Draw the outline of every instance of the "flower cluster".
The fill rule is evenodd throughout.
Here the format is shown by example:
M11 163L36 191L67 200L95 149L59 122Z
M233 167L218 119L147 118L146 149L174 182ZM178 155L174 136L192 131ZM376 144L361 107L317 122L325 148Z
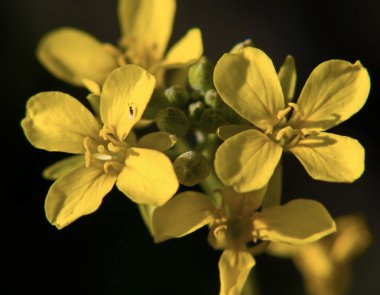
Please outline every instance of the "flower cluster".
M277 72L269 57L249 41L242 42L223 55L215 65L204 56L201 31L194 27L167 52L167 46L171 33L176 6L175 0L118 0L118 13L122 36L116 45L104 44L87 33L74 28L59 28L44 36L38 46L37 55L43 66L59 79L76 86L85 87L89 92L87 99L90 109L68 94L56 91L39 93L28 99L25 116L21 124L27 139L36 148L73 154L45 169L43 177L55 181L46 195L45 210L48 221L60 229L80 218L97 210L105 196L115 184L123 194L138 205L143 219L156 243L184 236L204 226L209 228L208 241L211 247L222 252L219 263L220 277L220 295L239 295L255 262L254 256L266 251L275 255L296 257L307 280L309 290L314 290L312 283L318 264L307 261L309 249L322 248L319 240L336 231L336 224L322 203L304 197L281 204L282 171L281 154L290 152L298 159L313 179L331 182L354 182L364 172L364 148L357 140L325 131L350 118L364 105L370 90L370 79L367 71L359 61L329 60L317 66L306 81L297 101L293 101L297 76L294 58L289 55ZM334 268L334 261L344 263L361 239L342 233L332 239L337 246L343 235L350 246L345 256L333 250L331 258L327 255L314 256L314 260L326 261ZM324 277L320 276L320 289L327 294ZM364 224L359 231L366 232Z

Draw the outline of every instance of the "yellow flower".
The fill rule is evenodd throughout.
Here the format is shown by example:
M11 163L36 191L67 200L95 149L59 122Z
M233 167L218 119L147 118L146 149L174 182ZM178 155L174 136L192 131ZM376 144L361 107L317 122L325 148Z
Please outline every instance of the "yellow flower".
M278 205L270 207L257 211L261 204L266 189L242 194L236 192L231 188L225 187L222 192L223 202L221 207L216 208L206 195L198 192L188 191L179 194L153 212L153 234L156 242L161 242L170 238L181 237L190 233L204 226L209 224L209 243L216 249L224 249L219 262L219 266L221 285L220 295L239 295L251 269L256 264L252 254L257 254L265 250L269 241L293 244L302 244L315 241L335 231L335 224L328 212L320 203L312 200L300 199L294 200L282 206Z
M173 196L179 185L171 161L161 152L145 148L137 147L134 139L130 132L135 123L140 120L153 91L155 84L155 78L139 66L127 65L114 70L105 81L102 91L99 110L101 122L77 100L67 94L59 92L42 92L30 98L27 104L27 115L22 121L22 127L27 138L35 147L51 151L56 151L79 154L76 158L66 159L66 165L61 166L64 171L58 169L56 176L60 176L51 187L46 198L45 205L46 216L51 223L59 228L63 228L81 216L94 212L100 205L104 196L108 193L116 182L117 188L136 203L148 204L156 206L161 205Z
M126 63L132 63L142 66L151 73L159 76L164 69L185 67L195 62L202 56L203 50L202 39L200 30L196 28L189 30L186 35L167 52L164 56L171 33L176 7L176 0L118 0L118 13L122 36L118 49L109 44L104 44L85 32L74 28L66 27L54 30L43 37L38 46L37 55L40 62L56 77L68 83L79 86L84 86L86 80L91 80L101 85L112 70Z
M296 266L299 270L304 278L304 283L308 295L342 295L346 294L350 286L351 282L352 269L351 264L353 260L367 249L371 242L372 238L365 221L363 217L359 215L353 214L340 217L336 219L337 229L336 233L316 242L300 246L294 246L280 243L272 244L268 247L267 252L275 256L292 258Z
M237 191L244 192L259 189L266 185L281 157L283 151L289 151L297 157L311 177L320 180L334 182L351 182L360 177L364 169L364 149L358 141L349 137L322 132L339 124L360 110L367 98L370 87L370 80L367 70L358 62L353 64L342 60L332 60L321 63L310 75L296 103L289 102L294 94L295 74L293 58L288 58L278 75L269 57L259 49L247 47L234 54L225 54L217 63L214 74L214 83L223 101L254 126L250 129L231 128L220 132L224 137L232 136L226 139L216 152L215 165L216 173L225 185L234 187ZM291 117L286 118L291 111Z

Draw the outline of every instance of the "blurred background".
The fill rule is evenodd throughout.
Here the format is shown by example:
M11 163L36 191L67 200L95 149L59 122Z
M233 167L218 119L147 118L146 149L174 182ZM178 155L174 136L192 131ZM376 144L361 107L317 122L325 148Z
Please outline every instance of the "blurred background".
M2 187L1 216L3 220L2 249L2 274L1 294L137 294L219 294L218 261L220 254L209 247L206 240L207 229L203 229L189 236L156 245L145 228L135 205L116 190L107 196L97 212L78 220L60 232L46 221L43 207L45 197L51 182L43 180L41 170L63 156L33 148L26 140L20 127L20 122L25 113L25 102L31 96L42 91L59 90L84 99L86 92L82 89L72 87L54 78L36 61L35 48L40 38L52 29L62 26L72 26L86 31L103 41L116 43L119 36L118 22L116 12L116 0L21 0L17 1L3 0L0 19L2 30L1 61L2 67L1 98L2 124L5 128L2 138ZM365 107L356 115L331 131L359 139L366 149L366 170L362 177L353 184L335 184L313 181L293 157L286 157L284 161L284 200L300 197L317 199L325 205L334 217L355 212L363 213L373 234L373 243L365 254L354 261L354 278L350 295L379 294L380 234L379 163L378 121L380 60L380 2L371 0L321 1L229 0L179 1L171 43L179 39L190 27L199 26L203 33L205 54L215 62L235 44L249 38L272 58L276 67L280 66L288 53L295 57L298 75L297 95L313 68L323 61L336 58L351 61L360 60L369 71L372 81L372 89ZM291 261L263 255L257 257L256 268L261 294L304 294L301 277Z

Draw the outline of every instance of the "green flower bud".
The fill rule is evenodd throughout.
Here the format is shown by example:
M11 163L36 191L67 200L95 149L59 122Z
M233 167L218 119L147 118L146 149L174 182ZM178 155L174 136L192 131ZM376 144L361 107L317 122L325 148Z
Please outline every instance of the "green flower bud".
M167 88L164 92L167 99L171 105L179 107L184 107L188 104L189 100L189 95L187 91L183 88L179 86L174 86Z
M223 125L228 124L228 122L225 118L220 110L212 109L208 109L203 112L201 117L200 120L200 127L204 132L209 133L214 133L219 126Z
M215 89L210 89L206 91L204 98L205 104L211 107L212 108L219 108L223 107L224 103Z
M188 107L189 115L191 119L195 120L199 120L202 114L205 109L205 106L203 102L201 101L196 101L198 102L191 103Z
M209 161L206 157L201 154L191 151L189 151L182 154L174 161L173 166L177 176L180 183L186 186L193 186L200 183L207 178L210 173L211 168L210 167Z
M182 110L177 107L167 107L167 108L160 110L157 114L155 121L157 126L159 130L164 131L177 136L177 137L181 137L185 135L188 131L190 126L190 122L186 115Z
M154 119L158 111L164 108L169 106L168 100L166 98L163 92L163 91L155 89L152 96L143 114L143 119L152 120Z
M209 89L213 88L213 72L214 66L212 62L207 58L203 56L199 61L191 66L190 67L188 73L188 77L190 86L195 90L198 90L203 92L208 90Z

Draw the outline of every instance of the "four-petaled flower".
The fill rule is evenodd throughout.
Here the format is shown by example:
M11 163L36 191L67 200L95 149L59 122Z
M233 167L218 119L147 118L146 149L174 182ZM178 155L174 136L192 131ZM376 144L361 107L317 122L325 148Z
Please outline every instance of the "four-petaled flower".
M85 32L74 28L66 27L57 29L49 33L40 41L37 51L38 59L52 74L68 83L80 86L87 86L89 80L102 85L111 71L116 68L127 63L139 65L155 75L161 84L162 74L164 69L185 67L195 62L202 56L203 48L201 33L198 28L190 29L185 36L168 51L164 56L171 33L176 7L176 0L119 0L118 7L118 13L122 36L118 48L111 45L102 43L92 36Z
M162 206L156 209L153 214L153 235L156 242L161 242L170 238L181 237L190 233L204 226L209 224L209 242L214 248L223 250L219 263L221 287L220 295L239 295L251 269L256 264L253 255L264 251L269 241L276 242L281 242L298 245L315 241L335 231L335 223L325 208L316 201L304 199L296 199L282 206L275 206L264 208L259 212L266 189L242 194L235 192L231 187L227 187L222 190L222 205L216 208L207 195L193 191L188 191L178 194Z
M283 151L289 151L297 157L313 179L334 182L351 182L360 177L364 169L364 149L358 141L349 137L323 132L347 119L360 110L367 98L370 87L370 80L367 70L358 62L353 64L342 60L332 60L322 63L316 67L309 77L296 104L289 101L294 91L295 74L292 59L288 59L278 76L272 62L266 54L259 49L248 47L233 54L225 54L217 63L214 74L214 83L223 101L254 126L241 132L232 133L240 128L221 128L220 133L232 135L217 149L215 160L216 173L225 185L234 187L237 191L244 192L260 189L266 185L279 161ZM286 116L292 112L290 119Z
M22 126L27 138L35 147L51 151L56 151L79 154L84 158L83 165L74 158L66 160L74 163L72 167L66 163L66 169L50 188L45 201L45 209L48 220L58 228L62 228L84 215L94 212L100 205L104 196L110 191L116 182L118 189L135 202L157 206L162 205L174 195L179 185L170 159L161 152L145 148L137 147L131 129L140 119L150 99L155 86L155 78L141 67L134 65L126 65L115 70L109 75L102 88L100 103L100 119L97 118L77 100L67 94L59 92L42 92L30 98L27 104L27 115L22 121Z

